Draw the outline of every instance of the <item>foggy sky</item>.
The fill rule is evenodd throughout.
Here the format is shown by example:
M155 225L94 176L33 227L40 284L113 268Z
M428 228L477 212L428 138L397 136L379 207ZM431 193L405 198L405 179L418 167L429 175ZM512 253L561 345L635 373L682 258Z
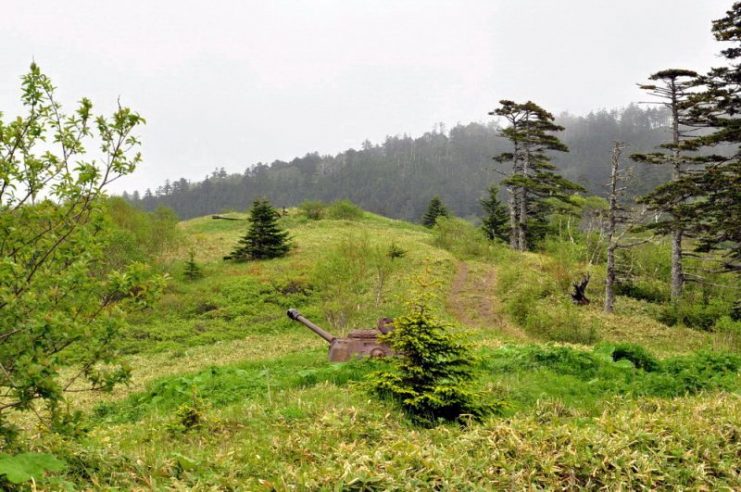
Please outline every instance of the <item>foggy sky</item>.
M645 98L634 85L661 68L680 67L701 71L723 62L716 57L721 48L710 33L711 20L724 16L732 0L418 0L208 1L0 0L0 110L6 119L19 113L19 79L34 58L59 88L58 96L68 110L83 96L90 97L99 109L112 110L117 96L149 121L142 131L144 162L134 175L115 184L114 191L154 188L168 178L201 179L217 166L236 173L259 161L286 160L309 152L332 153L360 145L363 140L382 141L385 136L405 133L415 136L431 129L437 121L451 126L458 122L491 121L487 114L500 99L533 100L554 113L565 111L582 114L595 109L620 107Z

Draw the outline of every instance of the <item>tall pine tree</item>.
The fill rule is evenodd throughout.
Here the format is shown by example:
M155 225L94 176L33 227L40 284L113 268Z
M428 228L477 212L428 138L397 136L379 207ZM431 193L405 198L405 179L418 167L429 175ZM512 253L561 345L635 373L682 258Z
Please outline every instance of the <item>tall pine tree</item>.
M724 268L729 271L741 273L741 139L741 72L737 61L741 56L741 2L736 2L724 17L713 22L712 33L718 41L732 44L720 53L728 62L727 66L717 67L693 80L693 87L700 89L689 93L679 115L693 128L704 129L698 137L681 140L677 149L692 151L700 149L705 150L700 154L692 154L689 164L696 164L682 171L678 178L659 187L645 198L650 204L669 205L673 215L680 218L683 231L696 236L697 250L706 252L716 250L725 252ZM721 156L708 151L714 148L722 148Z
M242 261L268 259L284 256L289 251L288 232L282 230L277 223L279 215L266 199L259 199L254 202L251 210L250 225L246 235L240 239L237 246L233 252L223 258L227 260Z
M552 209L548 199L567 200L569 195L577 191L583 191L582 187L558 175L555 166L548 160L547 151L568 152L568 147L551 133L561 131L565 128L555 124L553 115L530 100L522 104L507 100L502 100L499 107L488 114L503 117L509 125L501 130L500 135L512 143L512 152L503 153L493 158L499 162L512 162L511 174L502 181L510 195L509 205L510 211L510 244L514 248L523 252L530 247L538 235L535 230L541 230L546 216Z
M679 185L695 198L688 208L688 214L691 219L688 226L698 237L699 251L721 250L725 252L724 269L741 274L741 72L738 60L741 56L741 2L735 2L725 16L713 22L712 33L719 42L730 43L729 47L720 52L729 65L711 69L709 73L699 78L705 90L696 97L698 102L693 109L693 114L699 123L712 129L711 133L699 138L699 144L706 147L731 146L732 150L721 155L707 155L704 159L707 165L702 171L690 173Z
M697 87L696 72L683 69L668 69L653 74L649 78L653 83L639 86L659 100L662 105L667 108L670 118L671 137L670 141L661 145L662 151L643 154L634 154L630 157L635 161L649 164L670 166L672 170L671 182L676 183L687 173L689 167L698 163L692 155L696 149L696 129L691 116L692 108L695 104L693 97ZM683 239L685 232L687 195L677 187L672 187L675 193L665 194L666 188L659 188L660 192L653 192L644 197L640 201L647 204L651 209L663 214L660 220L648 226L663 233L670 234L672 239L671 274L671 299L676 302L682 294L685 278L683 266Z

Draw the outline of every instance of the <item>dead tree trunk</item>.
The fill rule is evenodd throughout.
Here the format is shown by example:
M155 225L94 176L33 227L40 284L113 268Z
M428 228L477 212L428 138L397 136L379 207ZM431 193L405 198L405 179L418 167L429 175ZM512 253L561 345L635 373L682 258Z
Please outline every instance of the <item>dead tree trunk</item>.
M611 176L609 188L609 205L607 221L607 257L604 308L604 312L612 313L614 304L614 287L616 275L615 268L615 254L618 244L616 237L616 232L618 208L618 199L620 192L618 187L619 175L620 158L623 146L620 142L615 142L612 153L611 166Z

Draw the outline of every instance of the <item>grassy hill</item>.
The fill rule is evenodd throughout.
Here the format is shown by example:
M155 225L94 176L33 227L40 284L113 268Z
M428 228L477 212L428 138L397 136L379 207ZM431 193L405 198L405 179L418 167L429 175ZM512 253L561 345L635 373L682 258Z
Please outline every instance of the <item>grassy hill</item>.
M616 316L600 313L600 268L583 265L564 254L517 254L481 241L471 226L450 220L435 231L364 212L339 220L309 220L293 210L280 220L290 233L294 247L285 259L237 264L223 262L248 222L199 218L180 223L187 242L161 259L172 277L167 293L154 309L134 315L120 347L133 371L132 384L105 396L82 393L74 398L89 431L75 441L63 441L42 430L34 434L33 448L54 453L69 463L62 480L77 487L128 490L473 490L547 488L663 488L738 489L741 485L738 467L741 445L740 355L737 334L664 326L651 315L652 304L620 296ZM364 377L384 362L327 363L327 343L285 316L286 308L294 307L338 336L355 327L373 327L378 317L399 315L411 293L421 288L434 295L434 311L469 342L476 361L476 388L487 397L504 403L503 411L483 422L423 429L413 426L395 406L370 395ZM591 306L574 307L567 296L571 280L584 269L592 269ZM613 361L616 345L623 342L639 343L655 360L657 367L646 371L636 359ZM188 283L182 276L183 261L192 247L205 277ZM391 261L386 254L393 243L407 254Z

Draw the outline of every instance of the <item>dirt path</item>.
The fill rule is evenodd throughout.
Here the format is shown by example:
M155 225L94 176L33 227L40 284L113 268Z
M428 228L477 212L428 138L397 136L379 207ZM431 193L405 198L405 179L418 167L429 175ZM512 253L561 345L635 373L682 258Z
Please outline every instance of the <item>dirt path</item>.
M510 324L504 317L495 293L496 285L496 270L492 265L478 262L460 262L457 266L457 270L446 302L448 311L463 325L467 327L490 330L510 338L521 340L528 338L520 329Z

